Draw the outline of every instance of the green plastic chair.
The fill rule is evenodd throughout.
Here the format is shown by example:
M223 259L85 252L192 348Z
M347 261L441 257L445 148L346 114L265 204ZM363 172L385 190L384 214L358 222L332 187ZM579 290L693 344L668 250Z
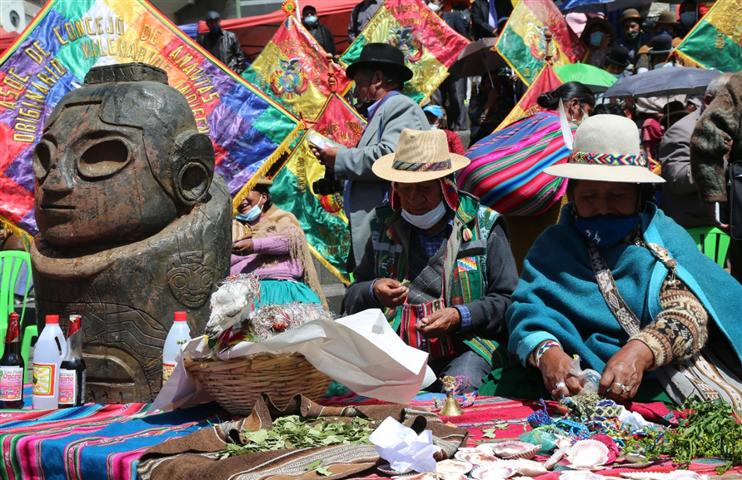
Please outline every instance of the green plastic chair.
M731 240L728 234L716 227L694 227L686 230L696 243L700 251L724 269L726 265L727 254Z
M31 266L30 253L23 251L9 250L0 252L0 357L4 353L8 316L15 308L15 289L21 269L25 264L28 279L23 287L23 300L20 315L20 324L23 325L28 294L31 284ZM33 337L39 335L36 324L27 326L23 329L21 343L21 355L28 367L30 358L30 345ZM23 380L28 382L28 368L27 370Z

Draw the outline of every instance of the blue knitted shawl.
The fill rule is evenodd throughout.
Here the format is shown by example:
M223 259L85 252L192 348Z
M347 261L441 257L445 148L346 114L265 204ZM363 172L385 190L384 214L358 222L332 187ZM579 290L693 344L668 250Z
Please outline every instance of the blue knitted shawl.
M524 268L507 315L507 323L510 334L508 348L524 365L532 349L545 340L557 339L568 354L579 354L583 366L602 372L606 362L627 342L628 337L606 304L597 284L590 264L585 237L575 228L573 218L569 205L563 207L560 223L550 227L537 239L524 262ZM700 252L686 231L650 202L642 215L643 236L646 242L659 244L667 249L678 264L676 274L697 296L734 349L739 360L742 349L742 324L739 320L742 303L742 286L725 271ZM612 273L620 294L644 326L652 322L660 310L659 299L660 288L669 270L645 247L626 244L600 250Z

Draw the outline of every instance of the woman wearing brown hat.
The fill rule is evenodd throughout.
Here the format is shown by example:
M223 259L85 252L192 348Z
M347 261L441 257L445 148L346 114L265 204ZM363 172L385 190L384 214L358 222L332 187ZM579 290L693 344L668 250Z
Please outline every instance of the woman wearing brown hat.
M370 308L383 308L393 327L408 344L430 353L428 363L437 375L467 376L469 389L477 388L496 360L503 359L498 342L504 330L504 314L510 304L510 296L517 281L517 273L504 228L504 220L498 213L480 205L475 197L457 190L451 176L470 162L466 157L450 153L445 134L439 130L420 131L404 129L395 152L380 158L371 167L377 176L392 183L390 205L376 207L370 218L371 235L367 242L364 255L354 273L356 281L348 287L344 302L346 313L353 313Z

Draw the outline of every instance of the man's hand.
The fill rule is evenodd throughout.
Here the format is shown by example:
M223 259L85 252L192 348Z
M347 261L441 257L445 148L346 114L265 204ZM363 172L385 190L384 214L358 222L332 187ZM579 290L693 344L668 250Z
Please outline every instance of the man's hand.
M416 327L427 338L434 338L443 336L457 328L461 321L459 310L453 307L449 307L437 311L422 319Z
M243 239L233 243L232 252L238 255L248 255L253 253L253 240L248 238L249 239Z
M708 206L708 214L713 220L715 226L720 229L726 233L729 233L729 225L720 221L721 219L717 219L718 215L717 214L717 204L721 208L723 208L721 203L713 203Z
M321 164L330 169L334 170L335 161L338 149L333 146L329 146L321 147L310 143L310 148L312 152L317 158Z
M648 370L654 363L654 356L652 352L642 341L632 340L612 356L607 363L600 380L599 393L621 403L635 397L641 383L644 371Z
M396 307L404 303L407 297L408 292L408 288L404 286L396 280L388 278L381 278L374 282L373 290L378 300L384 307L391 308Z
M559 399L564 396L570 396L578 393L582 390L582 385L578 378L570 373L572 366L572 358L568 355L560 348L555 347L547 349L540 358L539 365L545 387L555 399Z

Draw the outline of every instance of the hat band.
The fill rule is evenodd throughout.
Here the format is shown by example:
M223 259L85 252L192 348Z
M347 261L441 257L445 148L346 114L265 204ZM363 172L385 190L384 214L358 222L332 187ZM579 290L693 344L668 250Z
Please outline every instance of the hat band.
M570 163L579 164L595 164L621 166L638 166L647 167L647 162L643 155L623 155L600 153L594 153L578 151L572 154Z
M421 162L408 162L396 160L392 163L392 168L396 170L409 171L417 171L421 172L430 171L439 171L449 169L453 166L450 159L447 159L442 161L428 162L425 163Z

